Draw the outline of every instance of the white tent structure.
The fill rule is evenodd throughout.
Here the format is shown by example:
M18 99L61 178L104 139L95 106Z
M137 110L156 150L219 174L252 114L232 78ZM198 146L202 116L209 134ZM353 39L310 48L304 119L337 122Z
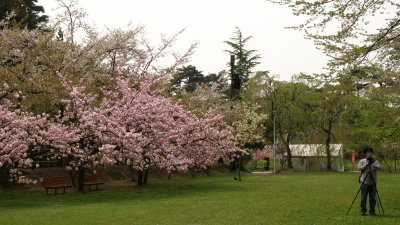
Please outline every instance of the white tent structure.
M293 144L289 146L291 151L293 168L304 171L315 171L326 170L327 166L326 145L320 144ZM336 171L344 172L343 155L343 148L341 144L330 144L331 165L332 169ZM287 161L287 153L285 153L284 157Z

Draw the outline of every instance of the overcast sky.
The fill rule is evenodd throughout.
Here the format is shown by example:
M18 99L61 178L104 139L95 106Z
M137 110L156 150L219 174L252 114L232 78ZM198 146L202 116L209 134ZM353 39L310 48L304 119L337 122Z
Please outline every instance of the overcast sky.
M229 60L229 54L222 51L229 48L223 42L233 36L235 26L239 26L244 36L254 36L246 48L258 50L262 58L261 63L254 70L269 70L272 74L277 75L282 79L289 80L292 75L302 72L309 73L322 73L328 59L321 50L317 50L312 41L304 39L303 32L283 28L294 25L302 21L293 15L287 7L275 5L264 0L152 0L114 0L110 1L100 0L81 0L80 4L87 12L90 20L99 28L110 27L125 27L130 21L134 24L145 26L148 34L151 38L157 40L161 34L174 34L183 28L187 28L173 48L183 51L189 47L190 43L199 42L198 48L189 63L195 66L205 74L218 72L228 68L226 64ZM46 13L51 16L56 5L55 0L39 0L38 4L44 6Z

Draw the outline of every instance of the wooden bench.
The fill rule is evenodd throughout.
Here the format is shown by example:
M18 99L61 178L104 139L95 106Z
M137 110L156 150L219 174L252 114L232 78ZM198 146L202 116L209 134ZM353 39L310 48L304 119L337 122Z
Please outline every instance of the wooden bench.
M100 184L104 184L104 182L99 182L96 175L88 174L86 175L84 175L84 187L85 185L89 186L89 191L91 191L91 187L92 185L96 185L96 190L98 190L98 185Z
M42 180L42 187L46 189L46 195L48 195L48 190L51 189L55 189L55 194L57 194L57 189L59 188L63 188L63 193L65 193L65 188L67 187L71 187L71 185L68 185L66 184L64 176L54 176L50 177L43 177Z

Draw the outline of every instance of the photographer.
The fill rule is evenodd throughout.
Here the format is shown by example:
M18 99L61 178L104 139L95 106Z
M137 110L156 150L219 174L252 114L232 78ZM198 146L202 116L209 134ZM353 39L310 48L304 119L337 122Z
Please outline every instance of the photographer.
M376 194L377 170L381 170L382 168L378 161L372 157L373 153L373 149L370 147L365 147L362 152L365 154L366 158L360 160L359 164L357 169L361 172L360 182L361 186L361 215L365 216L367 211L366 204L368 194L369 196L369 202L370 206L369 213L371 215L376 215L375 212L376 198L375 200ZM373 178L367 173L372 172Z

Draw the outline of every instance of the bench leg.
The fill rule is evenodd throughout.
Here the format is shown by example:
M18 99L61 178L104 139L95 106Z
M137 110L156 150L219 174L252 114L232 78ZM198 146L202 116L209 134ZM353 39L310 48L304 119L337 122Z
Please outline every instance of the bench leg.
M50 188L46 188L46 195L49 195L49 189L54 189L54 195L57 195L57 189L59 188L63 188L63 192L65 195L66 191L66 187L64 186L65 187L60 187Z

